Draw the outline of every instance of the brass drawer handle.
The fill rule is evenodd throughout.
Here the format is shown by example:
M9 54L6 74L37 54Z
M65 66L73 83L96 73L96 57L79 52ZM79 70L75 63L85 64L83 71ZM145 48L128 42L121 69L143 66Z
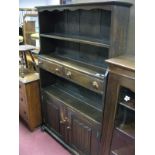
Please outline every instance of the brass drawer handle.
M39 66L40 64L44 64L43 63L42 61L38 61Z
M67 130L71 130L71 127L69 126L67 126Z
M93 88L98 89L99 87L98 83L95 81L94 80L92 84Z
M72 73L69 71L68 70L66 76L69 78L71 78Z
M56 68L55 70L57 73L60 72L59 68Z
M62 120L61 119L60 124L65 124L66 122L65 118L64 120Z

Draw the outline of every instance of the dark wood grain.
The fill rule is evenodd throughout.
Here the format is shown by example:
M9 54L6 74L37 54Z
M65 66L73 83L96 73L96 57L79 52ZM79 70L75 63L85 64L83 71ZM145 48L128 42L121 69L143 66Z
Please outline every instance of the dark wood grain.
M44 101L42 104L44 108L48 105L47 109L49 109L45 111L45 121L48 127L52 127L52 132L54 128L54 130L57 131L57 135L61 138L69 145L79 152L84 155L84 154L97 155L98 150L96 150L99 142L99 138L97 135L101 127L97 122L92 121L83 114L70 107L54 97L53 97L46 92L48 91L43 91L43 95ZM91 147L94 146L96 147Z
M72 135L73 139L72 141L72 145L83 152L85 153L83 154L90 154L90 150L91 144L90 146L91 138L91 128L82 122L80 122L76 119L73 119L72 117Z
M52 118L56 117L60 117L60 123L55 119L55 125L51 129L45 121L44 125L50 131L56 135L68 145L75 149L80 155L100 155L107 151L104 155L108 155L110 147L114 123L114 119L116 111L116 107L118 88L118 82L124 86L128 86L133 90L132 84L135 82L129 80L133 74L120 68L116 70L117 74L123 73L123 77L114 73L111 73L108 80L107 94L105 93L108 74L106 59L119 55L125 52L126 48L126 43L128 24L129 11L131 4L120 2L108 1L110 2L65 5L53 6L37 7L39 14L40 47L39 59L40 63L39 66L42 95L49 99L51 104L58 105L57 108L49 107L54 110L53 115L49 114ZM45 116L53 110L46 110L45 108L43 116ZM60 128L59 132L55 133L54 128L59 126ZM125 73L127 73L126 79L124 80ZM58 68L59 72L55 72L56 68ZM44 101L43 100L42 104L44 110ZM104 104L106 95L106 105ZM101 130L101 124L102 126L102 133Z
M129 19L129 10L130 12L129 8L120 6L115 6L114 5L113 10L111 18L111 35L110 33L111 42L110 44L112 45L109 52L109 57L112 58L110 57L115 57L120 55L124 53L125 53L126 50L127 40L128 23Z
M47 113L46 118L47 116L47 122L50 126L52 128L56 131L59 132L60 130L60 109L58 105L50 103L52 102L48 100L46 102L47 105L46 106L47 110L46 108Z

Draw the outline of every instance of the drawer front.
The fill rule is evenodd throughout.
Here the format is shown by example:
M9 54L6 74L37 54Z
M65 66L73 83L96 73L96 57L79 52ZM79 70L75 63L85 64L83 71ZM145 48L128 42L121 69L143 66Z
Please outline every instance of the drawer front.
M24 98L21 96L19 96L19 112L21 117L26 121L28 121L28 106L26 101L25 98Z
M21 83L19 83L19 104L26 105L27 104L25 90L25 85Z
M39 58L39 67L40 67L44 69L57 75L61 75L62 77L63 73L63 67L62 66L50 61L42 59L43 58Z
M21 82L19 82L19 92L20 94L24 94L25 89L25 85Z
M27 122L28 122L28 112L25 108L20 105L20 112L19 110L20 115L22 118L23 119Z
M20 93L19 96L19 104L25 106L27 106L27 103L26 98L24 94Z
M28 107L25 94L25 85L23 83L19 82L19 112L21 117L27 122L28 120Z
M103 81L93 77L85 74L78 71L67 68L65 68L65 76L68 80L69 79L74 82L89 89L99 93L103 93L104 83Z

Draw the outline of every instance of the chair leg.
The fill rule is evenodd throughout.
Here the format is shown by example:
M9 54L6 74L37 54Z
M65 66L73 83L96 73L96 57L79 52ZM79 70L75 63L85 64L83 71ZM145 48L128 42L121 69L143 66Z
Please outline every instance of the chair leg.
M27 57L26 59L26 54L27 53L23 52L25 62L26 68L28 68Z
M36 72L36 64L33 56L30 50L29 53L29 54L33 63L33 67Z

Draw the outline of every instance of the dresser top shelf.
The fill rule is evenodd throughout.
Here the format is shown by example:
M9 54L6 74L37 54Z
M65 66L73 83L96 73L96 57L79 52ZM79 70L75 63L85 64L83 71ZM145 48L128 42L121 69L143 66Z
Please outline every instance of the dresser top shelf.
M77 9L87 9L85 10L96 9L94 8L98 9L102 9L111 10L112 8L111 6L117 5L120 6L124 6L129 7L133 4L129 2L125 2L114 0L111 1L98 2L86 3L81 3L71 4L57 5L41 6L37 6L35 7L39 10L37 11L53 11L55 10L62 11L66 9L73 11Z

